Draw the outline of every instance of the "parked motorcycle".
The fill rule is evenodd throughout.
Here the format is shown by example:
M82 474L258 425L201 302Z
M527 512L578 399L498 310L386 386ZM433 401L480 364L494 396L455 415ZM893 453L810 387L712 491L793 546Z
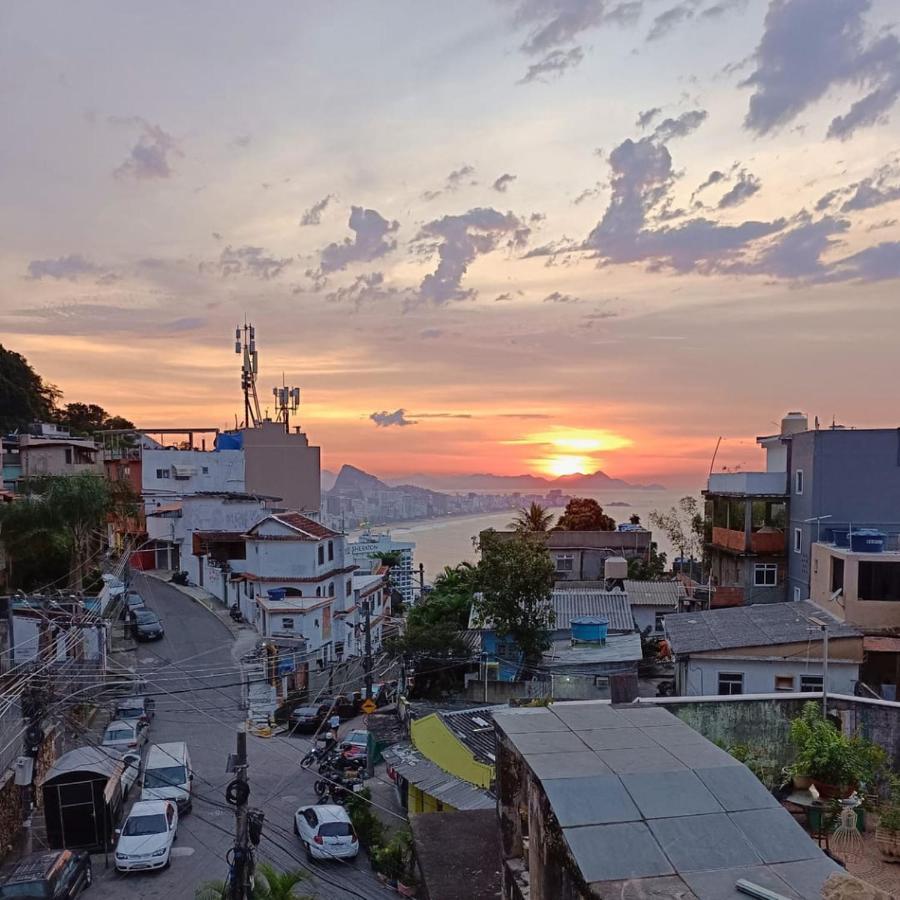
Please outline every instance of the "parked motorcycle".
M232 620L238 623L242 623L244 620L239 604L236 603L231 605L229 610L229 614Z
M184 586L188 585L188 571L177 571L172 574L170 581L172 583Z

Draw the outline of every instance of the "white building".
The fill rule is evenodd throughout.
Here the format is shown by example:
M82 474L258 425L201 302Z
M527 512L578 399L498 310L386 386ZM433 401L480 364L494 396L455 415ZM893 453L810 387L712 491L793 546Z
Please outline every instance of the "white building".
M395 552L399 554L401 564L391 570L391 581L393 586L402 596L405 603L410 606L415 600L416 582L414 576L414 564L413 557L416 543L392 540L389 532L375 533L366 531L355 540L347 544L347 549L353 563L358 566L358 574L372 574L381 564L378 559L373 559L373 554Z
M390 592L386 576L378 574L355 574L351 576L352 594L352 603L343 610L335 613L335 642L336 658L342 660L363 656L365 651L365 603L370 604L369 619L369 626L371 630L371 648L373 653L379 651L382 644L384 622L390 614Z
M141 489L147 511L151 511L153 503L203 492L245 492L245 458L243 450L206 451L202 450L154 449L143 448L141 463Z

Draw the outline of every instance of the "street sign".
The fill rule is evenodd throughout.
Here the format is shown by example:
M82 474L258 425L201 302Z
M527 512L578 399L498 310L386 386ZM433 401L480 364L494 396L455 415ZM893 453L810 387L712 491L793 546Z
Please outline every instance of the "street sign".
M368 698L362 703L360 708L363 713L368 714L374 713L377 708L376 703L372 699Z

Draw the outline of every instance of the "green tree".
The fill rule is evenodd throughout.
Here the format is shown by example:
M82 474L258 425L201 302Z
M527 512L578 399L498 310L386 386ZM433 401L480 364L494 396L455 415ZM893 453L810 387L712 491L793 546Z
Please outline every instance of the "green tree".
M682 559L703 559L704 521L699 509L697 498L686 496L679 500L677 504L664 513L654 509L648 516L652 525L664 533L672 545L677 548Z
M395 550L393 551L379 551L369 554L369 558L378 560L390 569L391 568L399 567L402 563L402 555L401 551Z
M639 515L635 513L629 517L629 523L633 525L641 525L641 520Z
M617 528L614 519L604 513L602 508L597 501L591 498L572 498L568 503L556 526L558 530L579 531L613 531Z
M549 531L555 517L538 503L532 502L529 507L519 507L516 518L511 522L509 527L519 532L528 533L543 533Z
M113 417L102 407L96 404L74 403L68 403L57 412L56 420L59 424L64 425L74 434L89 435L107 429L134 428L134 424L128 420L118 416Z
M53 417L55 404L61 395L56 387L43 381L23 356L0 345L0 429L4 434L27 426L36 421L47 421Z
M498 637L512 639L523 653L526 665L537 662L541 654L549 645L548 629L553 625L554 615L549 601L555 577L555 569L542 540L522 534L510 539L501 539L498 535L483 534L481 545L481 559L477 568L477 586L480 592L474 599L475 607L482 622L491 624Z
M667 554L658 552L658 545L655 541L650 544L649 558L646 560L642 558L633 558L628 560L628 578L634 580L657 580L663 578L667 571Z
M311 895L298 893L296 887L309 876L300 869L281 872L266 862L259 862L256 866L253 891L254 900L314 900ZM195 900L220 900L227 896L227 884L223 881L206 881L195 890Z

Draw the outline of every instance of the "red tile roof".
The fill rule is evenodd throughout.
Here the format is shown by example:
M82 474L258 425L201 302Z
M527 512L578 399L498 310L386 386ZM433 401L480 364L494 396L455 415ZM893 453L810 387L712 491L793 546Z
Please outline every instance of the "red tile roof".
M303 533L316 540L327 538L339 537L340 533L328 528L320 523L297 512L275 514L273 518Z

